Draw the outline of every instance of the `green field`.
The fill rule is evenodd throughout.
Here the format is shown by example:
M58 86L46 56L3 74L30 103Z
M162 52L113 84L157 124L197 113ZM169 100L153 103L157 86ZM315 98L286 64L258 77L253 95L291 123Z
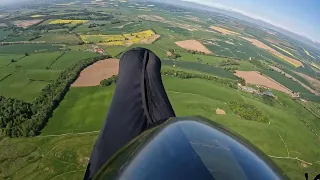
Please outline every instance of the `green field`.
M100 129L109 107L114 90L114 86L105 87L101 87L87 87L83 88L79 87L75 88L71 88L67 95L58 108L54 113L53 117L49 121L48 125L42 131L41 135L48 135L57 134L86 132L91 131L95 131ZM87 112L85 113L78 113L80 112ZM81 123L78 121L81 120Z
M57 78L61 72L63 70L80 60L90 57L96 56L96 53L86 52L71 52L63 53L59 52L42 53L30 54L29 56L19 55L9 56L5 55L0 57L0 62L5 61L4 65L0 68L0 94L6 97L10 97L19 99L31 102L41 91L46 85ZM12 58L16 57L16 61L12 63L10 62L9 57ZM56 58L61 57L58 59Z
M163 58L162 63L165 65L169 66L182 68L186 69L199 71L202 72L211 74L217 76L236 80L237 78L234 74L230 72L220 68L218 68L214 66L208 66L210 65L194 62L183 61L179 61L165 60Z
M266 70L261 70L262 73L270 77L276 81L283 85L289 89L295 92L305 93L309 94L313 94L310 91L305 88L300 84L299 83L288 78L284 75L276 71L267 70L265 69Z
M59 51L63 49L63 46L59 45L41 44L14 44L12 45L0 46L0 54L19 54L30 53L52 51Z
M264 102L261 97L253 96L250 94L232 89L220 84L205 80L195 79L182 80L177 78L168 77L164 77L164 84L177 116L200 115L215 121L238 133L249 140L269 156L286 157L297 157L302 160L312 164L313 165L303 164L298 160L285 158L281 159L272 158L287 174L291 179L300 179L306 171L312 174L320 170L320 166L315 163L320 154L317 150L320 146L316 136L311 132L309 128L315 128L320 128L320 122L313 121L316 118L286 95L275 92L279 98L272 106ZM67 95L50 120L47 126L42 132L42 136L23 141L19 139L7 140L2 140L2 144L10 143L17 146L16 154L13 159L17 160L21 166L4 166L6 174L11 177L29 177L25 179L30 179L34 175L42 179L49 178L39 174L40 169L36 167L38 163L44 163L43 167L49 170L54 169L47 175L51 177L60 175L59 178L73 178L80 177L84 171L85 163L78 159L87 158L92 147L96 136L94 131L99 130L107 112L114 86L106 88L100 87L76 88L72 88ZM238 117L228 106L230 101L245 102L255 106L271 119L269 124L252 121L247 121ZM215 115L215 108L225 109L226 115ZM59 135L57 134L73 133L83 133L87 132L87 135ZM8 151L13 146L1 146L3 152ZM0 162L4 165L8 162L5 155ZM309 124L308 128L300 119L302 119ZM29 168L35 169L31 174ZM43 157L39 157L41 153L46 155ZM20 157L18 153L27 155ZM299 129L299 134L294 130ZM57 135L52 137L45 135ZM70 167L69 162L74 164ZM13 174L19 170L19 173ZM311 147L307 149L304 147ZM51 158L44 158L47 156Z
M45 41L47 43L56 43L73 44L78 44L82 42L82 40L80 38L73 34L69 33L49 33L45 34L41 37L37 39L33 40L36 41Z
M4 29L0 29L0 41L6 40L5 39L10 33L10 31L5 31Z

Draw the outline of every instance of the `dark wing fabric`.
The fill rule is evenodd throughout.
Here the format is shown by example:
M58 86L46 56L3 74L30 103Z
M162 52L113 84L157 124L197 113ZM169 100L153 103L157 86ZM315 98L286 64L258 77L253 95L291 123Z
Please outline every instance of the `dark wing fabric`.
M85 175L84 179L92 179L102 166L114 153L128 142L149 128L157 124L159 124L171 117L175 117L175 114L165 91L162 81L160 72L161 66L161 61L154 53L149 50L142 48L135 48L137 49L132 49L123 54L120 60L118 80L117 80L115 92L105 122L93 149Z

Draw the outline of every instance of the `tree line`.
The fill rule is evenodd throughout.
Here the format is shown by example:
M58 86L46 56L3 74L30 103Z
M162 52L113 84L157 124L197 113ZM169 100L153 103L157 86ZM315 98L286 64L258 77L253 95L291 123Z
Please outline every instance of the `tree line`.
M83 69L97 61L104 59L109 58L109 56L106 55L97 57L85 59L78 62L60 73L59 77L54 81L50 83L45 87L37 98L31 103L27 103L17 99L0 97L0 133L3 135L13 137L29 136L33 136L38 135L45 126L49 118L51 117L54 110L59 104L63 99L69 88L71 84L75 81L79 74Z
M180 70L177 70L169 68L162 68L161 73L164 75L177 77L183 79L188 79L195 78L204 79L217 82L221 84L223 84L235 89L238 89L237 84L238 83L244 83L244 79L240 78L239 77L238 81L229 79L221 78L211 75L204 74L198 73L189 72Z
M109 86L116 83L118 79L118 75L113 75L112 77L105 79L100 82L100 85L104 87Z

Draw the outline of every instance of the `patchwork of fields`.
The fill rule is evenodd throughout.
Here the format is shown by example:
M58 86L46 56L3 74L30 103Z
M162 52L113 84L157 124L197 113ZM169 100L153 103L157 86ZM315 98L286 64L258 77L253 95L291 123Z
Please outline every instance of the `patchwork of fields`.
M26 56L22 54L20 55L4 55L0 56L0 95L7 97L16 98L30 102L34 100L40 93L43 88L52 81L56 79L63 70L80 60L83 59L96 56L96 54L88 52L49 52L47 53L40 53L30 54Z
M127 50L137 47L143 47L151 50L160 57L164 71L163 79L164 85L177 116L189 116L200 115L220 124L249 140L281 168L290 179L303 179L306 172L313 178L320 170L320 137L317 133L320 129L320 52L315 49L272 30L252 25L218 13L189 10L159 3L103 0L84 3L80 1L56 4L50 1L47 9L41 6L20 7L16 11L6 9L0 13L0 173L0 179L82 179L93 146L108 111L116 85L105 86L99 85L101 81L117 73L121 56ZM243 87L247 89L251 88L260 93L251 93L243 91ZM272 93L272 97L265 94Z

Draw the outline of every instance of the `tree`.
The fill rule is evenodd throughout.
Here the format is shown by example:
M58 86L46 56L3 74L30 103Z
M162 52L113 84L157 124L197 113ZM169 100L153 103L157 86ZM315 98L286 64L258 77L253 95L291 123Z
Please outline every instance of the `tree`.
M29 56L29 54L27 53L25 53L25 56Z
M16 61L13 59L11 59L11 63L14 63Z

